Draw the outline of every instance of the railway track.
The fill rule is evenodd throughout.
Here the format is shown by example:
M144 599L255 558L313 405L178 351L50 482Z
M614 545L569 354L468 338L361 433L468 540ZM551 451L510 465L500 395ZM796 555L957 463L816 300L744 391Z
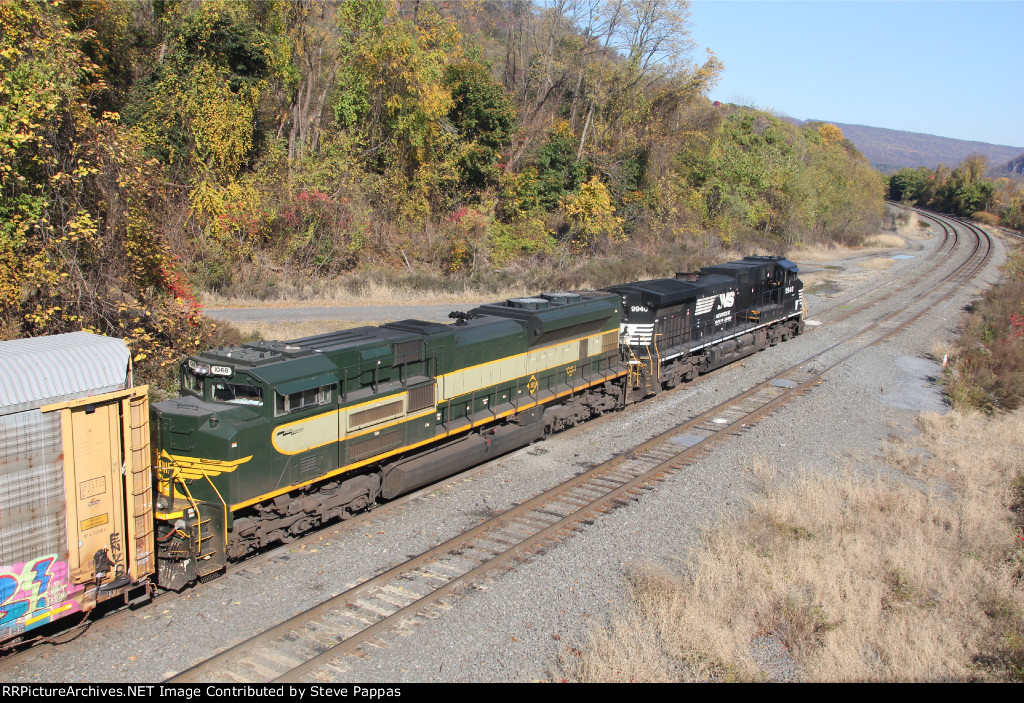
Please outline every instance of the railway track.
M947 254L960 250L960 233L974 237L965 255L948 271L928 270L886 293L920 286L908 303L863 325L858 330L748 390L615 457L375 577L168 679L176 684L204 680L269 681L331 680L346 670L345 656L366 657L404 632L436 618L457 599L485 585L486 580L566 539L612 510L625 506L720 443L743 433L776 410L821 383L825 375L858 354L902 331L978 274L991 255L992 241L982 230L962 222L958 227L939 219L946 236L940 248L948 248ZM879 301L868 299L853 309L843 309L843 302L825 310L836 313L830 323L867 309Z
M831 305L814 312L823 324L833 323L843 320L892 297L896 294L913 287L935 272L939 267L928 268L928 264L938 258L951 254L958 244L958 231L944 220L920 213L940 226L943 236L942 242L926 257L909 271L913 271L923 267L923 271L912 277L906 277L902 280L890 279L876 286L836 302ZM857 305L853 305L854 301L860 301Z

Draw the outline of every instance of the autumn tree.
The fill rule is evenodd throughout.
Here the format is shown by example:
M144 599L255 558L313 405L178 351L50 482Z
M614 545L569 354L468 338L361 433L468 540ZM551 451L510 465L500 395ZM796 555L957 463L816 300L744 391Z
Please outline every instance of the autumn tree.
M809 125L799 128L761 111L738 108L723 121L709 147L681 151L678 163L680 175L701 194L698 208L705 226L717 232L722 240L729 244L745 232L755 233L776 245L780 251L809 240L838 239L852 244L876 227L882 214L883 182L834 125Z
M0 286L0 319L4 337L58 333L83 329L126 338L143 379L153 379L177 359L179 351L199 345L205 334L195 302L175 266L166 242L149 219L145 203L155 175L138 156L137 146L119 123L119 115L100 108L111 104L102 66L91 61L85 49L96 46L97 36L90 30L76 29L62 12L66 8L35 3L0 3Z
M922 167L915 169L902 169L888 178L888 191L891 198L919 206L965 216L969 216L996 206L999 200L997 182L984 176L988 166L983 155L968 156L955 170L941 165L932 171Z
M935 177L926 167L904 168L891 175L887 181L888 193L888 198L895 201L911 204L918 204L928 187L929 179Z
M499 83L494 80L487 69L479 63L464 61L446 67L444 83L451 93L453 104L447 116L448 122L455 128L460 144L458 157L462 184L466 189L480 189L497 184L499 178L498 165L517 125L516 109Z
M606 250L609 245L622 238L622 219L616 216L614 206L611 202L607 189L596 175L587 182L581 185L578 191L566 197L563 204L570 223L570 242L573 249L578 252L592 252Z
M316 153L325 126L324 118L329 96L335 87L337 74L342 67L346 52L350 50L352 36L343 37L339 31L338 4L306 0L297 0L285 6L285 26L291 54L291 65L282 71L284 94L288 100L287 107L281 111L276 135L279 139L287 135L288 155L291 166L297 164L309 153ZM351 12L351 7L347 5L342 8L342 12Z
M379 194L393 209L390 216L427 217L445 202L449 202L459 178L455 156L456 131L446 118L456 104L444 79L447 66L459 63L461 55L460 33L454 23L440 15L432 5L417 6L411 11L375 0L346 3L339 15L341 34L348 40L339 74L339 84L334 106L335 116L361 148L361 157L368 168L385 177L379 183Z

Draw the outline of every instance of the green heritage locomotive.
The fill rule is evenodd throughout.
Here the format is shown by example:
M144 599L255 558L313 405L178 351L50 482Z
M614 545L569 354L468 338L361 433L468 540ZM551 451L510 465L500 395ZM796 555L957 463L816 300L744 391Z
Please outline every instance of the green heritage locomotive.
M552 293L493 304L451 315L458 321L449 325L412 320L330 333L286 342L261 342L211 350L188 358L181 366L182 397L151 406L157 485L156 510L159 585L176 590L267 544L291 539L322 523L345 517L542 438L547 434L618 408L802 331L802 288L793 263L775 256L750 258L671 279L640 282L603 291Z

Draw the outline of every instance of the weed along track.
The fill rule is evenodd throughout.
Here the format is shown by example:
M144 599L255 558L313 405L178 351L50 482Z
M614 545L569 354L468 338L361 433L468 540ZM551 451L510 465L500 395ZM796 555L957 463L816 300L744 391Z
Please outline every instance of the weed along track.
M991 255L992 241L977 227L936 218L946 233L946 256L937 266L888 292L905 292L909 300L892 311L859 324L854 331L821 350L739 394L638 445L374 577L204 661L168 679L176 683L210 680L273 681L333 680L344 675L354 657L365 659L386 651L397 638L439 618L459 603L471 604L474 591L488 590L488 583L503 572L534 559L616 509L629 504L718 445L740 435L783 406L822 383L829 372L839 368L857 354L898 334L977 275ZM857 306L857 312L870 308L877 300ZM844 309L836 319L854 314Z

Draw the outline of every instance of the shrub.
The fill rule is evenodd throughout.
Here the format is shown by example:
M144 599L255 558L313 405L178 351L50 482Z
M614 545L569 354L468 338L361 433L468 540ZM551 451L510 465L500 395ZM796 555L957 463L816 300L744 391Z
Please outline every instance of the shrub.
M994 214L986 211L978 211L971 215L972 219L986 226L995 226L1000 224L1000 218Z
M999 410L1012 410L1024 403L1024 250L1017 250L1010 258L1003 272L1010 279L993 287L973 309L965 322L958 344L965 350L954 360L947 384L947 388L952 404L964 408L976 408L989 413Z

